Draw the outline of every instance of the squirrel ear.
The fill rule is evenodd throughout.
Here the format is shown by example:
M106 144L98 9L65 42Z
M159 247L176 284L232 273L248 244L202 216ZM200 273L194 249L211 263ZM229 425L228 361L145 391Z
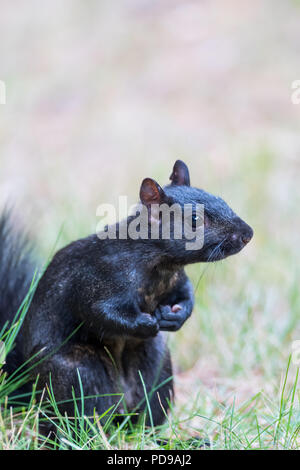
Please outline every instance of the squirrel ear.
M158 183L156 183L153 179L149 178L145 178L147 179L144 179L141 185L140 192L140 197L141 201L144 205L148 206L152 204L159 204L163 203L165 198L165 194L163 190Z
M179 160L177 160L174 165L172 175L171 173L170 180L172 181L171 185L183 185L190 186L190 180L189 171L187 166L183 161Z

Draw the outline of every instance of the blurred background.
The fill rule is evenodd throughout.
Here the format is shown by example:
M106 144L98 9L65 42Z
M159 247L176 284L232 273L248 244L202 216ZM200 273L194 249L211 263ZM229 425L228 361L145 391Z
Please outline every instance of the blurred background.
M299 317L299 299L300 107L291 103L291 83L300 77L300 2L295 0L229 0L222 2L216 0L178 1L123 0L119 2L70 0L45 2L29 0L17 4L2 0L0 15L0 79L6 83L6 105L0 105L0 204L13 203L16 217L30 233L42 262L51 254L60 231L59 246L96 230L96 207L102 203L115 203L119 195L128 195L132 202L137 201L140 182L145 177L155 177L162 185L167 183L175 159L182 158L190 168L192 184L222 196L254 229L255 237L249 246L237 256L210 266L194 266L188 269L197 290L197 303L192 317L182 330L169 338L175 362L178 413L183 416L196 401L206 416L220 413L214 403L246 400L261 391L276 400L294 340L300 340Z

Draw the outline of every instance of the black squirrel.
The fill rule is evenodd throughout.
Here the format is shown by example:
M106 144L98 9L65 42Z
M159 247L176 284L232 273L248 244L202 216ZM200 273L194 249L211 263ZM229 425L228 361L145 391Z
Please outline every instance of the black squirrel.
M184 266L191 263L216 261L237 253L252 239L253 231L223 200L204 191L190 186L189 168L179 159L175 164L170 179L172 183L163 188L152 179L146 178L141 184L140 199L151 215L152 204L178 204L182 207L186 204L204 204L204 246L198 250L186 250L185 238L155 239L101 239L95 234L70 244L56 253L39 282L13 352L8 357L6 366L8 373L38 353L39 362L34 371L32 379L39 374L39 389L49 382L49 375L56 400L61 403L61 410L73 417L72 388L76 397L80 397L79 372L84 394L84 411L86 415L92 416L94 411L101 415L120 400L118 393L125 394L115 413L134 412L138 416L141 411L146 410L145 389L149 395L152 424L158 425L163 422L173 396L172 365L163 331L177 331L192 313L194 302L193 287L185 273ZM30 284L33 269L23 254L23 245L11 234L7 216L3 216L0 225L0 327L14 315ZM158 226L162 220L157 219Z

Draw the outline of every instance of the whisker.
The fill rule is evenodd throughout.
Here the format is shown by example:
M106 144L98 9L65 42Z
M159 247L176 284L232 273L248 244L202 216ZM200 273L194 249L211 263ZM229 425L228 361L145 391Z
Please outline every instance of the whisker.
M212 251L207 261L207 263L211 262L209 261L214 261L213 258L213 257L216 253L216 251L220 250L221 253L221 251L220 249L223 243L225 242L226 238L224 238ZM197 291L201 281L203 277L207 270L210 266L211 265L207 264L203 270L198 280L195 290L195 295ZM217 256L215 256L215 261L217 258Z

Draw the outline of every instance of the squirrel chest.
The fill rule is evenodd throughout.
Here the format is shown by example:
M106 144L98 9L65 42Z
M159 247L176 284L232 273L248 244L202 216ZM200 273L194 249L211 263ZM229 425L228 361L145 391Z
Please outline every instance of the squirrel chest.
M153 313L157 307L163 300L166 294L172 290L177 282L179 277L178 271L171 271L166 269L162 270L154 269L147 278L142 281L142 285L138 288L139 304L142 311L146 313Z

